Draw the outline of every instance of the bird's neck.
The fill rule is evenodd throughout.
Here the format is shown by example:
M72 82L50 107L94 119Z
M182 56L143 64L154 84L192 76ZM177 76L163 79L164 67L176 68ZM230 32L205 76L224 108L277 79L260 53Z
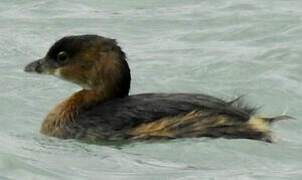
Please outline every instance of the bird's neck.
M51 110L45 119L41 127L41 132L44 134L53 136L61 138L68 138L69 134L64 127L73 122L80 111L84 109L88 108L98 103L104 102L115 98L116 94L112 90L112 89L107 87L107 88L87 90L85 89L79 91L75 93L55 107L55 108Z
M41 133L61 138L70 138L67 136L71 133L66 132L69 124L76 120L77 115L83 110L87 108L91 107L96 104L111 100L115 98L122 98L128 96L130 85L131 77L129 68L127 63L125 60L121 60L119 64L121 67L109 69L102 74L103 79L99 83L95 83L95 86L91 86L91 89L84 89L75 93L55 107L47 116L44 121L41 128ZM124 58L124 54L122 53L122 54Z

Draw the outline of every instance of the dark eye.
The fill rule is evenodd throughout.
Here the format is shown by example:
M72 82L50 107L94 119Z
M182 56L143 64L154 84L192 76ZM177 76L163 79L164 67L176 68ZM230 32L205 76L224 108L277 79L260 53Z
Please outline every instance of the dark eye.
M57 61L62 62L66 61L68 58L68 56L66 52L64 51L60 51L62 52L58 53L57 57Z

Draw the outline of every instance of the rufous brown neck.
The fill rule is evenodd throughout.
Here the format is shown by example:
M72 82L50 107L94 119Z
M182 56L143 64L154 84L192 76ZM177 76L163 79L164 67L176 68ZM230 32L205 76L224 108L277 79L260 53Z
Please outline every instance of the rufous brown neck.
M68 138L68 134L64 128L67 124L72 122L80 111L95 105L95 104L100 103L116 98L117 95L112 91L115 88L106 87L99 89L92 89L88 90L84 89L77 92L72 95L66 99L49 112L44 121L41 127L41 132L44 134L62 138Z

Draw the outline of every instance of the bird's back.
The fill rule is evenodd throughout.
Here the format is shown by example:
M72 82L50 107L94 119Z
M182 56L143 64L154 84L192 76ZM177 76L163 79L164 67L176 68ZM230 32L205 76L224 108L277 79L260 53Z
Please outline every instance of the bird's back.
M239 106L237 102L227 102L211 96L200 94L139 94L116 99L100 103L92 107L87 108L80 111L70 126L70 131L76 132L76 136L80 137L89 135L90 136L102 136L96 139L107 139L103 136L108 136L107 138L113 134L116 136L123 136L121 139L127 138L124 132L127 130L139 127L144 124L160 122L163 118L167 118L184 117L188 114L195 111L203 112L203 115L207 114L210 117L217 117L221 115L224 115L233 119L231 121L243 123L249 120L249 119L254 112L254 109L242 107ZM197 121L203 121L201 119Z

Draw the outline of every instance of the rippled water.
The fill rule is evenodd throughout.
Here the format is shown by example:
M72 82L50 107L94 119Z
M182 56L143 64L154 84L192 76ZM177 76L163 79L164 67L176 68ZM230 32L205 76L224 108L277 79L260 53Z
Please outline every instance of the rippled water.
M168 0L112 1L108 0L74 1L47 0L43 1L33 0L20 1L14 0L1 0L0 5L0 105L0 179L155 179L190 179L302 179L302 139L300 135L302 125L300 109L302 105L302 68L301 64L302 54L302 17L301 2L297 0L276 0L272 1L254 0L192 0L182 1ZM246 140L232 140L218 139L214 140L206 138L153 142L138 142L130 144L102 144L98 145L81 143L74 140L61 140L44 136L39 133L40 124L49 110L67 96L80 88L74 85L49 76L37 76L23 73L23 68L25 64L44 55L51 44L64 35L91 33L116 38L127 53L133 76L131 93L154 92L195 92L205 93L228 99L244 94L247 102L260 108L261 115L272 116L286 113L298 119L278 122L273 128L278 140L275 144Z

